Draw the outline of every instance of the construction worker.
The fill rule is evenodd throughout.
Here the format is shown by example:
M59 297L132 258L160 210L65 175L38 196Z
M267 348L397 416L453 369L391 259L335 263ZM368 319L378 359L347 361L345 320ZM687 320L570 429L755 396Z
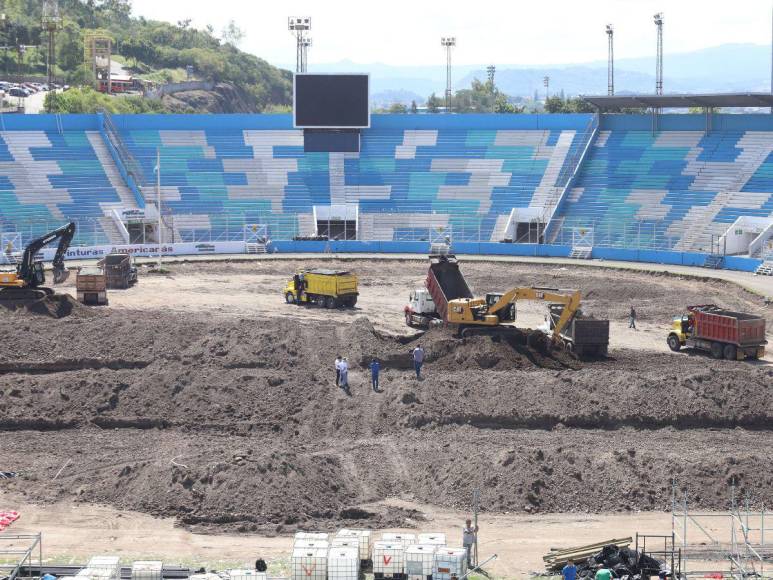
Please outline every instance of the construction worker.
M341 361L340 366L340 374L339 385L347 394L349 393L348 374L349 367L348 360L345 356Z
M478 526L472 526L472 519L466 519L463 531L463 546L466 551L468 567L472 566L472 557L473 547L476 543L478 530L479 530Z
M562 576L562 580L576 580L577 574L577 569L572 559L569 559L567 563L563 568L561 574Z
M335 360L335 364L336 376L335 383L337 387L340 386L340 375L341 371L340 366L342 361L342 357L339 355L337 355Z
M413 349L412 354L416 376L419 380L421 377L421 370L425 357L425 352L419 343L416 348Z
M629 320L629 329L636 329L636 325L635 323L637 315L637 314L633 306L630 307Z
M380 363L377 358L373 358L370 364L371 375L372 387L374 392L379 392L379 381L380 367Z

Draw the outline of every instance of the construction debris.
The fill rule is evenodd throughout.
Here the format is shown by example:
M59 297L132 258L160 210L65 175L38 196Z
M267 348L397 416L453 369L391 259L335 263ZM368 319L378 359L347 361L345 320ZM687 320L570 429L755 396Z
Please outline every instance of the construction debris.
M593 578L597 570L604 568L611 570L616 578L628 578L632 580L637 580L659 574L665 568L663 563L652 557L634 550L629 547L632 538L628 537L562 550L553 550L543 558L548 569L552 571L559 571L571 560L576 564L578 578Z
M632 537L625 537L627 538L612 539L575 547L563 549L552 548L549 554L542 556L549 570L559 570L571 560L577 564L593 556L606 546L615 546L619 548L628 547L632 541Z

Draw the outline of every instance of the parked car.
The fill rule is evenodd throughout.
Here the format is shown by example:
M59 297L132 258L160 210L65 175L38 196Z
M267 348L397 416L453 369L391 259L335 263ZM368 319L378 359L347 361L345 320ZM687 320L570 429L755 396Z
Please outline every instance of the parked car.
M27 90L19 87L13 87L9 89L8 94L12 97L17 97L26 98L31 94Z

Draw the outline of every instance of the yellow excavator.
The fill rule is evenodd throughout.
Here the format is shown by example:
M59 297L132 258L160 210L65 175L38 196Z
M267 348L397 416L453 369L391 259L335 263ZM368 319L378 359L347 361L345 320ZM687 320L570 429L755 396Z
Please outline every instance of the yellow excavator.
M54 283L58 284L64 282L67 278L69 273L65 268L64 263L67 250L75 234L76 226L73 221L38 238L29 243L23 253L21 260L17 265L15 271L0 271L0 302L22 302L41 299L54 293L53 289L44 286L46 279L42 262L36 259L37 254L46 246L58 240L58 246L52 263Z
M460 336L464 337L479 334L507 334L515 331L515 326L511 324L516 319L516 302L520 300L539 300L563 306L557 319L552 326L551 338L554 345L563 345L562 334L579 310L582 295L576 290L563 290L552 288L526 287L515 287L504 293L489 293L483 298L463 298L448 301L447 322L458 326Z

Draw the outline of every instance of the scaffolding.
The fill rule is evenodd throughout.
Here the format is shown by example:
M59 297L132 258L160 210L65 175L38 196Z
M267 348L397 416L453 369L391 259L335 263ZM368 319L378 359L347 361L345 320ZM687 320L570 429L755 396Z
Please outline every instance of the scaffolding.
M31 570L36 564L39 571L42 567L42 537L40 533L34 534L11 534L4 532L0 537L0 576L9 580L22 580L26 578L33 578Z
M702 577L742 579L751 578L773 578L773 566L769 565L773 557L773 543L769 542L773 535L773 528L769 527L769 516L763 503L753 510L751 496L747 491L740 501L735 483L730 486L730 509L723 512L707 512L691 511L686 490L680 493L674 480L672 484L672 535L681 552L681 562L678 570L680 578Z

